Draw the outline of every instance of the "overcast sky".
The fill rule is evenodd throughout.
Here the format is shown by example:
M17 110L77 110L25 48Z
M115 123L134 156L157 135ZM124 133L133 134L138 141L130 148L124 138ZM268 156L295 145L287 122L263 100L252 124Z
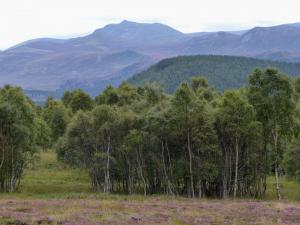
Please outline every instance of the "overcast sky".
M300 0L0 0L0 49L4 49L11 46L26 40L41 37L67 37L75 35L89 33L98 28L110 23L118 23L125 19L140 22L160 22L171 26L183 32L213 31L220 30L235 30L249 28L255 26L266 26L287 23L300 22Z

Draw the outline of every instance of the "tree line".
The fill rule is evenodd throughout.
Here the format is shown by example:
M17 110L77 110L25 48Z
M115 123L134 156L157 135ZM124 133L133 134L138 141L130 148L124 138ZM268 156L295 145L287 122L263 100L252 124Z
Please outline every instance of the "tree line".
M178 195L192 197L260 197L265 194L267 176L274 175L278 198L282 198L280 190L280 176L285 174L300 179L299 116L300 78L292 80L275 69L256 70L249 77L249 82L247 87L220 93L210 86L204 77L194 77L191 82L183 82L173 94L165 94L158 84L148 84L141 87L135 87L125 82L117 88L109 86L94 99L81 90L66 91L61 100L48 99L43 107L37 106L24 96L21 89L7 86L0 90L0 191L13 191L19 184L24 168L35 153L51 146L55 149L59 160L69 166L88 170L91 186L94 190L109 193L140 194L148 195L155 194Z

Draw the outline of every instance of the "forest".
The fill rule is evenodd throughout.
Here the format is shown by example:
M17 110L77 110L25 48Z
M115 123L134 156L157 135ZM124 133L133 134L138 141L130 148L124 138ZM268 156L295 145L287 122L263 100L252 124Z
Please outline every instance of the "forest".
M246 86L248 82L248 75L256 68L266 69L267 68L276 68L282 72L292 77L298 76L300 73L300 63L291 63L267 60L237 56L207 55L198 55L194 56L182 56L166 59L163 60L152 66L146 70L139 73L128 79L129 83L136 85L142 85L148 83L155 83L160 84L165 92L170 93L174 92L184 79L190 83L192 77L201 75L206 77L211 85L219 91L223 91L229 89L234 89Z
M160 194L190 197L238 198L249 197L262 197L266 194L267 177L272 176L276 179L276 191L278 199L282 198L280 181L282 176L287 176L300 181L300 116L299 112L300 94L300 77L293 79L275 69L255 69L248 78L248 83L245 87L221 92L214 89L204 77L198 76L193 77L190 82L183 81L172 94L165 93L159 85L150 83L137 87L125 82L116 88L109 86L94 99L81 90L66 91L60 100L49 98L43 106L37 105L25 96L21 88L6 86L0 89L0 192L13 192L19 189L25 168L36 161L34 155L47 149L53 149L56 153L59 161L72 168L79 168L88 172L92 189L96 192L145 195Z

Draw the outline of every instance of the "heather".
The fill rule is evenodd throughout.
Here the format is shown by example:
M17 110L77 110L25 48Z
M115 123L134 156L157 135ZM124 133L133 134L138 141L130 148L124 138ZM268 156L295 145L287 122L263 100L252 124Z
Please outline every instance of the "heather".
M242 201L192 200L183 199L169 200L162 200L158 198L146 198L140 201L128 200L106 200L84 199L50 200L0 200L0 207L1 208L0 215L2 224L59 224L63 225L110 224L176 224L204 224L206 225L219 224L284 224L294 225L299 224L300 216L300 204L291 203Z

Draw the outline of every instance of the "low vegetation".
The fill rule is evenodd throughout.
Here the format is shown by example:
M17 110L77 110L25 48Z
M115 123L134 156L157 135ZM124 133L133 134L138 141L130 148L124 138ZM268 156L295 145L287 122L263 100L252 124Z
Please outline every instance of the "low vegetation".
M32 224L71 225L80 225L91 224L95 225L110 224L130 225L135 224L187 225L208 224L213 224L217 225L230 224L244 225L251 224L286 225L298 224L300 217L300 208L299 204L292 203L264 202L256 202L247 200L233 201L226 200L222 201L215 200L203 201L181 199L169 200L161 200L157 198L150 198L140 201L116 200L76 199L63 200L61 199L22 201L16 200L0 200L0 224L20 224L27 225Z

